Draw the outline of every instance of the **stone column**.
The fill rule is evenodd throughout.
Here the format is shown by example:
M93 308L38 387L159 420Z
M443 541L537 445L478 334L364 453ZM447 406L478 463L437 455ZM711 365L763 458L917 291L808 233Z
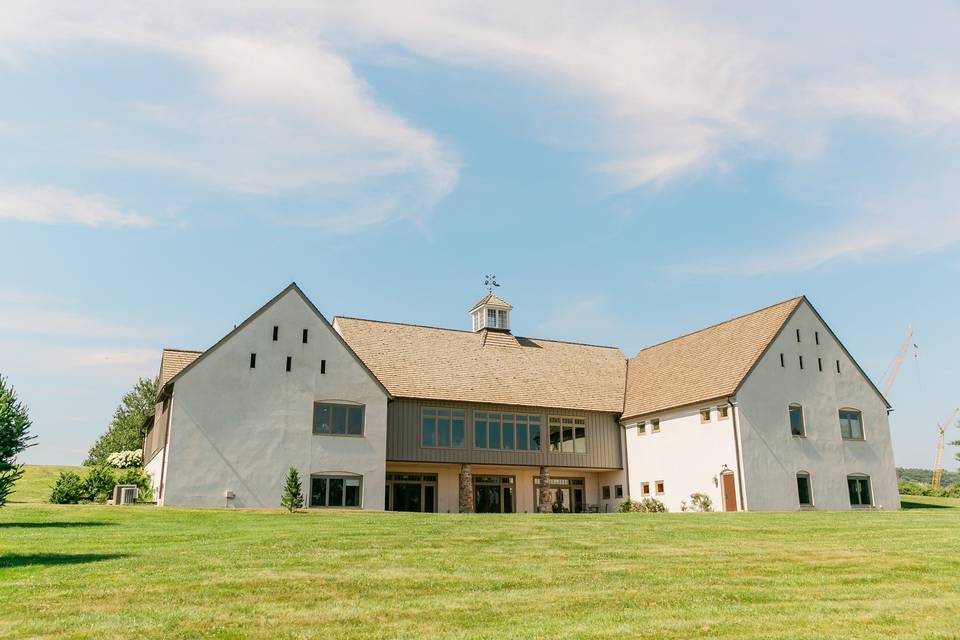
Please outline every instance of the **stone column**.
M459 478L459 513L474 513L474 495L471 469L468 464L462 464L460 469Z
M550 474L547 467L541 466L539 472L540 486L538 500L538 511L541 513L550 513L552 510L552 493L550 483Z

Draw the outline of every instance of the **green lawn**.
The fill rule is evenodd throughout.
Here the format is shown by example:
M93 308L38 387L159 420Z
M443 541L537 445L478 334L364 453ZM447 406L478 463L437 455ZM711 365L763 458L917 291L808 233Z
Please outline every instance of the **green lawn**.
M167 508L12 504L0 510L0 637L7 638L508 638L958 638L960 620L960 501L915 499L928 507L892 512L763 514L435 515L332 511L290 514L268 511L192 510Z
M9 499L10 502L47 502L54 482L62 471L72 471L83 475L86 471L86 467L71 466L25 465L24 476L14 485L14 490Z

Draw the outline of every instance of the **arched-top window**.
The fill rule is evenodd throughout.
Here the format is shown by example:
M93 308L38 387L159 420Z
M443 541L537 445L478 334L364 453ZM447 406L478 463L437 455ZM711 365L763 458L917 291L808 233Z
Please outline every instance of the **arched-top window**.
M794 436L805 436L805 426L802 406L797 403L789 404L788 411L791 434Z
M813 506L812 486L811 487L810 473L801 470L796 473L798 496L798 502L801 507L809 507Z
M841 430L842 439L859 440L864 440L864 432L861 411L851 408L843 408L839 410L839 418Z

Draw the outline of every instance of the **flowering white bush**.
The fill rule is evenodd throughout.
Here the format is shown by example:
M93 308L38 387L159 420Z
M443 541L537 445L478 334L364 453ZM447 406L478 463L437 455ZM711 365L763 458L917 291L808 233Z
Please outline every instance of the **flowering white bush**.
M111 465L118 468L124 468L139 467L142 463L142 449L115 452L108 455L108 460Z

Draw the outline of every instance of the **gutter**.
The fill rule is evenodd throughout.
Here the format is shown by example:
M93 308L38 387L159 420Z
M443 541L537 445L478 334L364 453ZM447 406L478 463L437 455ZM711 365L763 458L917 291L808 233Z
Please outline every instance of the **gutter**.
M737 483L741 509L747 512L747 507L744 490L744 483L742 453L738 420L738 412L736 402L727 397L727 404L730 408L732 414L737 472Z
M173 409L173 393L171 388L169 399L169 409L166 417L165 436L165 440L161 465L160 479L158 489L157 504L160 505L164 496L165 486L165 481L166 465L170 443L170 431Z

